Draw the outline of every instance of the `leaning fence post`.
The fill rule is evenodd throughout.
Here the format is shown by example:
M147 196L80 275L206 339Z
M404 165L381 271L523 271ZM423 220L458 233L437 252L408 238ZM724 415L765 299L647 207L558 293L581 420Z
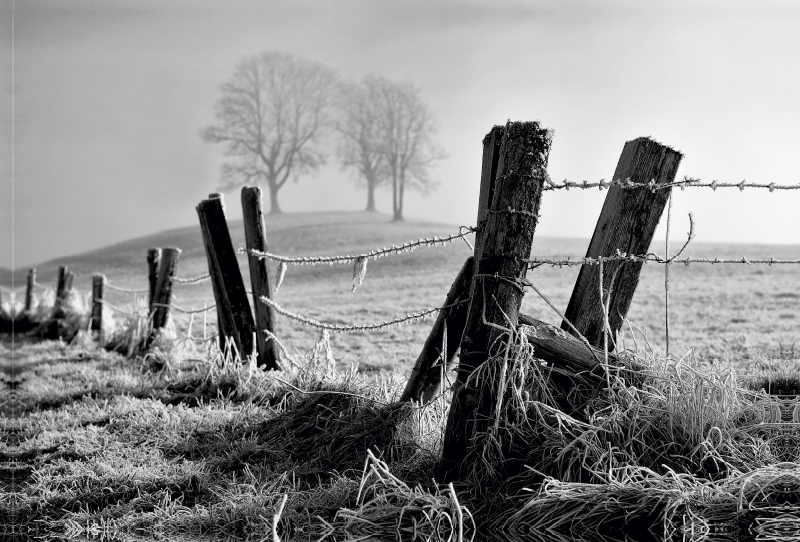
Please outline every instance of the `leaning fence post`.
M450 366L460 345L469 307L469 295L474 272L474 257L469 257L462 266L448 293L444 306L449 307L440 311L412 371L406 386L399 400L401 402L413 400L422 404L430 402L438 393L442 384L442 375Z
M153 330L161 329L168 323L170 305L172 300L173 282L173 278L176 272L178 260L181 253L181 249L172 247L167 247L162 250L158 276L154 299Z
M446 426L439 476L446 482L465 474L467 467L465 461L471 440L481 432L485 432L494 413L494 396L500 379L491 365L481 379L470 378L478 367L491 360L490 349L497 342L508 339L504 330L516 331L523 292L522 282L525 278L546 174L545 170L553 135L537 122L508 123L505 128L495 128L484 141L485 148L503 129L495 175L482 177L481 200L479 208L479 220L476 238L475 274L472 282L468 316L461 343L461 352L453 399Z
M27 277L27 282L26 289L24 310L27 312L31 311L33 306L33 293L35 282L36 272L36 268L30 268Z
M253 333L255 327L243 280L228 228L221 195L215 194L196 206L198 213L211 275L220 323L220 344L225 345L225 336L230 336L243 358L253 353ZM223 325L229 329L224 330Z
M268 247L261 202L261 189L257 187L242 187L241 196L243 212L243 220L248 260L253 296L253 306L255 318L258 359L258 365L270 369L281 370L279 345L275 340L267 338L264 329L274 334L275 316L273 308L261 301L260 297L272 298L272 292L266 258L262 260L249 254L250 249L266 253Z
M643 186L628 188L615 185L609 189L586 254L587 259L615 255L618 251L631 255L640 255L648 252L657 226L670 194L671 188L653 189ZM625 143L613 180L629 180L635 183L671 184L674 180L682 157L680 153L645 136ZM603 348L604 326L603 305L599 297L599 279L598 266L583 264L581 268L564 317L596 348ZM628 312L639 278L643 262L606 261L603 265L603 292L611 292L608 301L608 322L610 334L607 343L609 350L613 350L616 337ZM563 321L560 328L574 334L575 330Z
M93 332L97 332L99 344L103 342L102 329L104 293L104 289L106 278L102 273L93 275L92 291L93 303L92 301L91 324L91 329Z
M151 248L147 250L148 275L149 289L148 305L149 315L153 315L153 305L155 297L158 275L159 263L161 259L161 248Z

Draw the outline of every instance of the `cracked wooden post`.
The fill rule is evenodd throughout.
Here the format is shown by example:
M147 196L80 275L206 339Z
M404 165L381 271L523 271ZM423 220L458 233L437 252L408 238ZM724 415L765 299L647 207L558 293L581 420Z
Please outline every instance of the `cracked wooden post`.
M103 308L104 289L106 280L106 277L102 274L95 274L93 277L92 301L91 320L91 330L97 333L99 343L102 344L104 338L102 334Z
M275 314L273 308L260 300L261 296L272 299L272 291L266 259L262 260L247 254L253 297L258 357L257 364L273 370L280 370L280 350L276 340L268 339L264 330L275 333ZM247 251L254 250L261 252L268 252L268 247L261 202L261 189L257 187L243 187L241 191L243 218Z
M487 166L496 172L489 176L482 175L481 197L476 238L475 273L472 283L468 316L462 340L458 374L446 427L439 476L446 483L466 474L470 467L467 463L468 450L473 438L487 429L493 415L494 393L498 385L489 369L481 379L471 378L478 367L491 360L489 349L506 334L501 328L516 330L523 291L520 283L526 276L533 237L537 221L552 135L537 122L516 123L494 128L484 141L484 148L492 145L492 140L501 135L497 166Z
M585 257L614 256L618 250L623 253L637 255L647 253L672 188L653 190L647 187L626 188L615 185L609 189ZM682 157L681 153L646 137L626 142L612 180L630 180L635 183L671 184L674 180ZM595 347L603 349L604 309L599 296L599 266L583 264L581 268L564 317ZM603 292L612 291L609 299L608 322L609 326L608 349L613 350L616 337L628 312L644 262L630 262L610 261L603 264ZM575 336L575 332L565 321L560 327Z
M440 392L442 374L450 368L460 344L468 313L470 288L474 273L474 257L468 257L453 283L443 306L448 306L460 303L459 305L440 311L413 369L406 386L399 400L403 402L412 400L425 404L429 402ZM447 341L445 346L445 326L447 334ZM447 349L443 353L443 346Z
M29 313L33 307L33 295L35 283L36 272L36 268L30 268L27 277L24 311Z
M153 316L153 305L156 293L156 289L158 278L159 265L161 258L161 248L150 248L147 252L148 275L149 289L148 305L149 315Z
M167 324L169 317L169 310L172 298L173 284L173 278L176 274L177 264L181 253L181 249L172 247L167 247L162 250L157 283L155 292L154 301L153 330L161 329Z
M243 360L254 351L253 335L255 327L242 276L228 228L221 194L213 194L208 199L204 200L196 207L200 221L217 307L218 316L220 323L220 346L224 348L226 337L231 337Z

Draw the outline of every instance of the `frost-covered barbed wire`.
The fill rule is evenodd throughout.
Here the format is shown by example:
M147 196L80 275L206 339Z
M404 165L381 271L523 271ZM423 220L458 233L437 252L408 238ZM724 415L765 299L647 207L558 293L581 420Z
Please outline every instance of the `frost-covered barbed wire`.
M165 307L170 308L179 312L186 314L195 314L207 312L216 309L217 305L216 304L201 308L186 308L173 304L153 303L153 307Z
M117 286L106 281L105 287L111 290L122 293L135 294L142 294L149 293L149 288L139 289L130 289Z
M603 263L617 261L669 264L683 263L686 267L693 263L716 264L765 264L769 265L778 264L800 264L800 259L754 258L694 258L690 257L682 258L665 258L655 253L650 253L643 255L629 255L622 252L612 256L588 257L577 259L556 260L541 258L532 258L525 261L530 265L537 267L543 265L548 265L561 267L565 266L570 267L578 265L596 265Z
M266 296L260 296L260 300L271 307L280 314L308 326L330 331L337 333L346 333L375 331L413 321L423 320L435 313L461 304L467 302L466 300L442 307L432 308L413 313L387 321L376 324L370 324L358 325L354 324L348 325L341 325L325 323L290 311L282 307Z
M597 188L602 191L613 186L618 186L624 189L647 188L654 192L674 187L678 187L682 190L686 188L710 188L715 191L719 188L738 188L741 192L746 188L760 188L767 189L771 192L791 190L800 190L799 184L754 183L744 180L737 183L716 181L704 182L700 179L686 176L681 180L670 183L656 183L654 179L646 183L634 182L629 178L606 181L602 179L596 182L581 181L577 182L565 180L561 182L554 182L549 177L545 177L545 185L542 190L557 190L562 189L567 190L574 188L583 190Z
M336 263L353 263L359 260L375 259L395 254L410 252L422 246L443 246L455 240L463 238L477 230L472 227L461 226L459 233L441 237L422 238L399 245L373 250L362 254L354 255L324 256L291 257L249 249L240 248L236 251L240 254L248 254L261 259L265 258L286 264L299 265L316 265L325 264L332 265Z
M210 274L208 273L194 277L187 278L179 277L173 277L172 279L175 283L187 285L192 284L196 284L204 282L210 279Z

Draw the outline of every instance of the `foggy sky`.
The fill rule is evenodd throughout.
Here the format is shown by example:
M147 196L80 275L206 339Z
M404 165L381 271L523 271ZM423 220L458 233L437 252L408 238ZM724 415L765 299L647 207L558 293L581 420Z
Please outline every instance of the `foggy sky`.
M373 1L367 0L310 1L82 0L18 0L13 3L15 32L12 65L11 0L0 0L0 70L2 77L0 155L0 266L12 266L12 209L16 267L167 229L198 224L194 205L218 187L222 149L201 143L198 130L213 122L213 107L222 84L244 56L277 49L325 63L351 79L374 73L416 84L439 119L439 140L450 156L432 174L441 186L429 198L408 195L406 217L456 224L475 224L482 138L492 126L510 120L538 120L556 132L548 170L554 180L610 180L625 141L646 135L686 153L678 174L710 180L798 184L800 136L800 5L794 2L622 2ZM693 211L697 221L697 241L800 243L800 193L695 189L675 193L673 236L686 231L686 212ZM328 167L281 190L284 211L361 210L366 199L331 155ZM572 191L545 194L537 235L590 236L605 193ZM238 194L229 194L228 216L239 217ZM390 211L390 193L380 192L378 210Z

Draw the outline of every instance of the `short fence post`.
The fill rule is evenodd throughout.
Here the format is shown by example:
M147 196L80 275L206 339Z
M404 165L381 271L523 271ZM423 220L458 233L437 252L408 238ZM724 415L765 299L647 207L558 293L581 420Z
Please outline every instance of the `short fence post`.
M260 297L272 298L272 292L266 258L262 260L249 254L250 249L266 253L268 249L267 238L264 224L261 200L261 189L257 187L242 187L241 196L243 212L243 219L249 268L253 295L253 306L255 318L258 359L258 365L271 369L280 370L280 352L277 342L272 339L268 339L264 330L275 333L275 318L274 309L260 300Z
M484 149L502 136L497 161L484 162L484 169L495 170L494 174L482 175L476 240L475 273L471 287L469 311L461 343L461 354L453 399L446 426L439 476L446 482L465 474L468 469L466 461L469 443L477 435L486 431L494 412L495 394L500 377L491 370L478 382L470 378L474 371L490 359L489 348L497 341L502 339L506 329L516 332L519 310L524 291L521 282L525 279L546 173L545 169L553 136L536 121L496 127L484 140ZM489 148L485 154L494 155L495 148Z
M91 330L98 333L98 341L102 344L104 338L102 334L103 306L104 298L104 289L106 278L102 273L93 275L92 291L93 303L92 301L91 322Z
M460 345L468 313L470 289L474 273L474 257L468 257L450 288L444 306L446 307L459 303L461 304L440 311L413 369L406 386L399 400L401 402L413 400L425 404L431 401L439 391L442 384L441 376L450 366ZM444 344L445 336L445 326L447 331L446 345Z
M75 277L75 273L71 271L67 271L64 282L64 295L73 289L74 281Z
M644 254L648 251L657 226L670 194L671 188L652 190L648 187L623 188L617 185L610 187L586 254L590 258L614 256L618 251L632 255ZM683 154L648 138L642 137L625 143L613 179L638 183L671 184L674 180ZM583 264L581 268L564 317L596 348L603 348L604 311L599 292L599 266ZM611 291L608 303L608 322L610 334L607 343L609 351L613 350L616 336L629 309L639 278L643 262L608 261L603 263L603 292ZM562 322L561 329L576 334L567 322Z
M153 329L156 330L162 329L167 323L169 316L169 310L172 298L173 284L173 278L176 272L178 260L181 253L181 249L172 247L166 247L162 251L157 283L155 292L154 301Z
M25 301L24 310L27 312L31 311L33 306L33 293L35 282L36 272L36 268L31 268L28 273L27 278Z
M225 343L225 337L232 337L240 355L244 358L253 353L253 333L255 327L244 284L228 228L221 195L215 194L208 199L204 200L196 207L198 214L209 264L220 323L220 343L222 347Z
M57 282L55 303L58 308L64 296L67 289L66 284L68 272L68 267L63 265L59 267Z
M148 277L149 285L149 290L148 305L149 315L153 316L153 304L154 302L158 277L159 264L161 259L161 248L151 248L147 250Z

